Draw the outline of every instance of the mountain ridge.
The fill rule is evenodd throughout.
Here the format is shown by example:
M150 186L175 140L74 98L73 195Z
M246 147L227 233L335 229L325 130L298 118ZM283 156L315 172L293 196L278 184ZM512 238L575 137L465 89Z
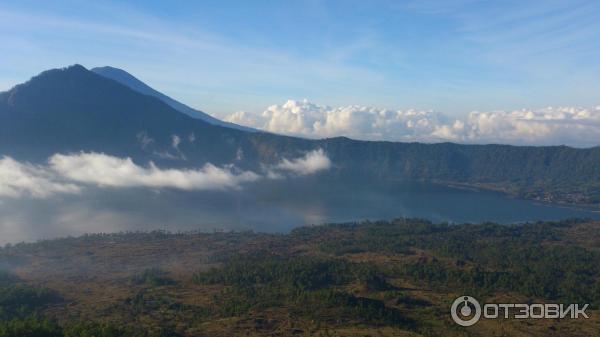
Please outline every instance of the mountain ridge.
M197 119L200 119L211 124L228 127L241 130L256 132L255 129L220 120L202 111L190 107L156 90L126 71L121 69L109 66L91 68L90 71L115 81L143 94L152 96L157 98L164 102L176 110Z
M260 170L264 165L277 163L283 158L295 158L312 150L323 149L333 164L330 170L320 173L313 179L340 179L349 183L367 183L371 180L418 180L465 185L498 190L525 198L583 204L600 204L600 147L580 149L563 146L537 147L525 147L506 145L464 145L452 143L439 143L435 144L359 141L343 137L313 140L260 132L250 132L212 124L183 114L158 98L140 93L127 86L76 65L66 68L46 71L26 82L0 94L0 154L39 163L56 153L87 151L107 153L116 156L133 158L137 162L146 163L152 160L163 167L197 167L204 164L225 165L233 164L243 169ZM180 141L174 146L174 136Z

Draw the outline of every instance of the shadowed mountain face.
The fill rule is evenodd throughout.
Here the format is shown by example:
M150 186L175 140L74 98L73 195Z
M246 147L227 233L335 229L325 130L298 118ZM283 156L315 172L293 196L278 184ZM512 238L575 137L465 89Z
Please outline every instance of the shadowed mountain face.
M599 199L600 173L600 148L576 149L565 147L521 147L498 145L461 145L448 143L432 144L355 141L345 138L309 140L260 132L249 132L213 124L187 115L153 95L145 95L134 89L76 65L66 68L46 71L27 82L0 94L0 154L42 163L52 154L85 151L101 152L122 157L128 156L144 164L151 160L163 167L197 167L208 162L217 165L232 164L244 169L259 169L261 165L275 163L284 158L293 158L315 149L323 149L332 162L332 169L319 173L314 180L337 179L354 183L363 183L374 180L421 180L458 183L501 190L532 198L541 198L549 194L559 201L585 203L597 203ZM140 81L138 87L146 88Z
M235 124L222 121L211 116L201 111L194 109L163 94L155 90L124 70L108 66L90 69L91 71L102 76L116 81L140 93L158 98L176 110L196 119L200 119L214 125L224 126L247 131L257 131L251 128Z
M129 156L141 160L150 159L176 165L184 160L176 160L178 153L172 153L173 138L192 139L181 143L180 151L185 152L188 165L198 165L209 161L217 164L234 162L239 146L247 147L246 134L238 130L214 125L181 113L157 98L142 94L112 80L105 78L76 65L68 68L47 71L0 95L0 153L38 162L57 152L97 151L119 156Z

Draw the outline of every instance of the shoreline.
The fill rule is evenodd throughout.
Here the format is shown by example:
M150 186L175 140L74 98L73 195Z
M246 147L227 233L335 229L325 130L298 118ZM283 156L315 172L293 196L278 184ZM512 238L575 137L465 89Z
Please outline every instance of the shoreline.
M540 204L582 211L586 211L596 213L600 213L600 204L588 204L559 201L550 201L537 198L530 198L523 196L516 192L510 190L510 189L483 183L467 183L457 182L439 181L433 180L432 183L452 188L473 191L473 192L484 191L488 191L497 192L512 198L539 203Z

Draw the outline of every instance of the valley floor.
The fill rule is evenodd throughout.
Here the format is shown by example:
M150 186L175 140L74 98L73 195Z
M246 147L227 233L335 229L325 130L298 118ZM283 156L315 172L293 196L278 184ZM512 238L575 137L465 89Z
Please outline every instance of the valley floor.
M416 219L400 219L395 221L336 224L299 228L286 235L243 233L191 233L177 234L164 232L101 234L7 246L0 250L0 336L283 336L600 336L600 222L568 221L507 226L492 224L464 225L439 225ZM488 303L590 303L589 319L483 320L469 328L460 327L451 320L449 308L453 300L460 295L470 295Z

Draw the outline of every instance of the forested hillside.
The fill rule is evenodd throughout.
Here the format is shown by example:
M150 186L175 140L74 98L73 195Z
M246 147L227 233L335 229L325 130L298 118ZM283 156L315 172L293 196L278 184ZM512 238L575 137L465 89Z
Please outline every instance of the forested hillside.
M496 224L456 225L434 224L416 219L399 219L394 221L337 224L299 228L286 235L243 233L186 233L172 234L164 232L101 234L9 246L0 249L0 265L5 270L0 277L0 336L123 336L518 336L591 336L598 331L600 310L600 222L570 221L505 226ZM472 295L483 302L508 303L588 303L590 319L536 320L483 320L466 330L452 322L449 313L450 304L458 295Z

